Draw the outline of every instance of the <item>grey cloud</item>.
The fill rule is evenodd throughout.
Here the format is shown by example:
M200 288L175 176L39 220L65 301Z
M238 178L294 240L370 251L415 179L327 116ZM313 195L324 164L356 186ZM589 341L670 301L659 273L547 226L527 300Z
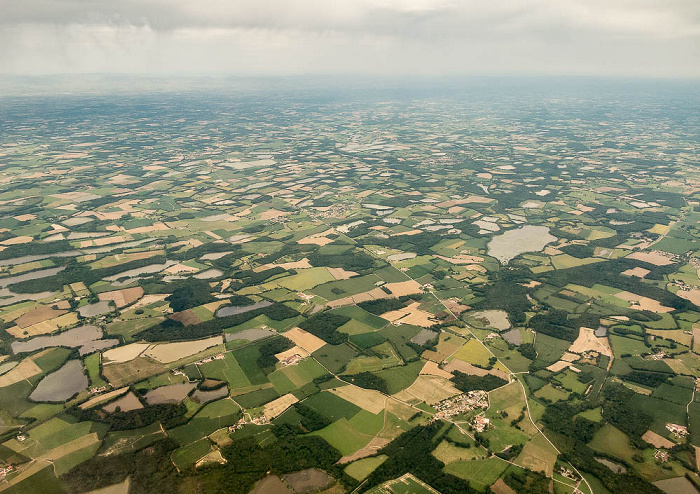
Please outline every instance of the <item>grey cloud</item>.
M18 73L35 72L218 72L253 73L355 72L448 73L481 72L579 73L690 76L700 76L700 3L696 0L309 0L130 0L120 1L88 0L0 0L0 72Z

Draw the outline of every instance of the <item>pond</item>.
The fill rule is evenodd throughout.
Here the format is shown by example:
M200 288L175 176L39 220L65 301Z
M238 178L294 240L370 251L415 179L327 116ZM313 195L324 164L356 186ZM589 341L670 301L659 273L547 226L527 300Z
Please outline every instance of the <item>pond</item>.
M149 391L143 396L149 405L167 403L178 403L185 399L192 389L194 389L196 385L195 383L186 383L182 384L176 384L164 386Z
M45 348L61 346L64 347L81 347L81 354L89 353L97 349L106 348L101 345L97 345L95 340L102 338L102 330L95 326L87 325L74 328L55 335L47 336L39 336L26 341L14 341L11 346L13 353L31 352ZM119 340L102 340L105 342L110 342L109 347L117 344ZM89 347L82 351L85 346Z
M223 386L213 390L205 390L197 389L192 395L191 399L197 403L203 404L207 403L229 395L229 391L227 386Z
M500 310L484 310L469 314L469 317L475 319L485 326L486 329L495 329L501 331L508 330L511 326L509 321L507 312Z
M4 278L0 279L0 287L4 288L10 285L21 282L26 281L39 279L48 277L53 276L61 271L65 269L65 267L60 267L56 268L52 268L43 270L39 270L16 276Z
M522 342L522 334L520 329L515 328L500 335L504 338L504 340L511 344L519 346Z
M667 494L697 494L698 490L694 487L693 483L685 477L676 477L657 481L652 483Z
M2 307L15 304L16 303L28 300L40 300L44 298L51 296L54 292L27 293L17 294L12 292L7 288L0 288L0 307Z
M244 340L251 342L271 336L277 334L276 332L268 329L256 328L252 328L233 333L229 333L225 335L225 339L228 343L228 341Z
M210 269L205 271L204 271L195 275L194 274L194 278L201 279L211 279L221 277L223 274L223 272L217 269Z
M266 300L262 300L258 302L250 305L244 306L227 306L220 309L217 313L217 317L224 317L231 316L244 313L253 310L270 306L273 302Z
M255 487L251 494L295 494L277 475L269 475L260 480Z
M79 308L78 311L82 317L93 317L111 312L112 312L109 301L102 301L96 303L84 306Z
M40 381L35 389L30 396L31 400L39 402L65 402L80 392L86 389L88 385L88 379L83 370L82 364L80 360L70 360L55 372L49 374Z
M292 488L297 494L304 494L321 490L331 485L334 481L333 477L332 477L322 470L312 468L286 475L283 478Z
M411 338L410 342L419 345L423 345L428 342L434 339L438 336L438 333L423 328L421 331Z
M494 236L488 244L488 254L497 259L503 264L507 264L510 260L523 253L530 252L539 252L549 243L556 241L558 239L549 233L549 227L528 225L517 229L509 230L498 236Z
M626 473L627 469L623 464L619 463L603 458L597 458L596 456L595 460L600 463L604 465L614 472L617 473L622 473L622 474Z

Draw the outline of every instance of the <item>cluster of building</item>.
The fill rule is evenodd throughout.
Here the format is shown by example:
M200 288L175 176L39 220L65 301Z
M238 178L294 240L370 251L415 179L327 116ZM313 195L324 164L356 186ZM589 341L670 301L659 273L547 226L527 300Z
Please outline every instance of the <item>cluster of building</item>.
M298 364L303 358L305 358L298 354L293 354L279 361L282 366L289 366Z
M0 479L4 479L7 474L11 473L16 470L15 469L13 465L9 465L5 466L0 466Z
M670 431L673 434L679 437L683 437L687 435L688 434L688 430L686 426L671 423L667 423L666 425L666 429Z
M244 418L239 419L236 423L232 425L227 427L227 432L232 433L240 429L244 426L248 424L257 425L265 425L269 423L265 415L260 415L262 416L251 418L249 421Z
M225 359L225 354L221 353L214 356L205 358L199 361L195 362L196 365L199 365L211 362L215 360L221 360Z
M480 433L487 429L490 424L490 419L489 419L482 415L478 415L472 420L471 425L476 433Z
M97 394L102 393L107 390L107 386L105 385L106 386L95 387L91 388L90 391L91 394Z
M654 457L658 462L662 463L666 462L669 458L669 453L663 450L659 449L658 448L655 452Z
M557 472L564 477L576 482L580 480L578 475L575 472L568 468L562 465L559 465L558 468Z
M445 419L466 412L481 408L482 409L488 408L488 393L482 390L477 390L458 395L444 400L433 406L439 411L433 416L433 420Z

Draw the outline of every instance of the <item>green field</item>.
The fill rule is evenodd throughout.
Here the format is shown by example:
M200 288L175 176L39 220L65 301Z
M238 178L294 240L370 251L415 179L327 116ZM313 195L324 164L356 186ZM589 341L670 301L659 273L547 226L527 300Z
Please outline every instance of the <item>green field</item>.
M327 391L323 391L305 399L303 403L325 416L334 421L343 418L350 419L358 413L361 409L355 405L346 401L332 393Z
M337 374L343 371L348 364L358 353L347 344L335 345L328 344L322 347L312 354L314 358L318 360L321 365L325 367L330 371Z
M173 452L171 457L173 462L180 471L194 466L195 462L210 452L212 449L211 442L205 438L188 445L177 449Z
M353 305L332 310L331 313L338 314L346 316L374 329L379 329L387 325L388 322L380 317L366 311L358 306Z
M350 464L344 469L345 473L349 475L358 481L362 481L367 477L388 458L386 455L378 455L380 456L371 457L358 460Z
M490 458L484 460L462 461L455 461L445 466L444 471L448 473L464 479L469 480L470 484L476 488L483 490L495 482L508 466L508 463L498 458Z
M249 386L252 384L237 361L232 352L226 352L224 360L214 360L208 363L202 364L198 366L200 371L204 377L209 378L227 381L232 389Z
M418 360L401 366L394 367L376 372L374 373L385 380L388 388L389 394L394 394L410 386L418 376L426 361Z

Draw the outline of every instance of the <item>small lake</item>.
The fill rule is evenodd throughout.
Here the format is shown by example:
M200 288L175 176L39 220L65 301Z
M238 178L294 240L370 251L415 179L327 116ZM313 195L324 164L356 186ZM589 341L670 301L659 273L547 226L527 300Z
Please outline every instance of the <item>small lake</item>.
M175 261L167 261L166 263L160 264L153 264L121 272L104 278L107 281L117 281L124 278L137 278L142 275L147 274L153 274L158 273L175 264Z
M0 288L0 307L11 305L20 302L30 300L39 300L50 296L56 292L25 293L19 294L12 292L7 288Z
M495 329L501 331L509 329L511 325L509 321L507 312L500 310L484 310L469 314L469 317L477 320L483 324L486 329Z
M65 267L59 267L57 268L53 268L42 270L35 271L20 275L12 277L4 278L0 279L0 287L4 288L10 285L21 282L31 280L39 279L48 277L53 276L61 271L65 269Z
M515 328L500 335L509 343L515 345L520 345L522 341L522 335L520 329Z
M30 396L31 400L39 402L65 402L88 387L88 379L83 370L82 364L80 360L70 360L59 369L49 374L40 381L35 389Z
M143 396L149 405L167 403L178 403L185 399L192 389L194 389L196 385L195 383L186 383L182 384L176 384L164 386L149 391Z
M199 279L211 279L221 277L223 274L223 272L217 269L210 269L205 271L204 271L197 274L193 276L194 278Z
M79 308L78 311L82 317L93 317L111 312L112 312L112 308L110 306L109 301L102 301L96 303L84 306Z
M13 353L31 352L46 348L59 346L72 348L89 346L92 342L93 351L105 347L96 345L96 340L102 339L102 330L95 326L88 325L74 328L52 336L39 336L26 341L14 341L11 346ZM112 341L111 346L118 343L118 340L101 340L107 342ZM91 352L86 349L85 353L81 347L81 354Z
M311 468L294 473L285 475L283 478L292 488L297 494L304 494L318 491L330 486L334 481L333 477L332 477L322 470Z
M604 465L614 472L617 473L627 473L627 468L623 464L619 463L603 458L595 458L596 461Z
M239 307L235 306L227 306L220 309L217 313L217 317L225 317L244 313L253 310L270 306L272 302L267 300L263 300L253 304Z
M509 230L500 235L494 236L488 244L488 255L497 259L504 265L517 256L523 253L530 252L539 252L549 243L556 241L558 239L549 233L549 227L528 225L517 229Z
M228 396L229 391L227 386L223 386L214 390L205 390L197 389L191 396L192 400L198 403L202 404L206 403Z
M438 336L438 333L423 328L421 331L411 338L411 342L417 345L423 345L428 342L434 339Z
M226 341L245 340L251 342L271 336L277 334L276 332L268 329L256 328L252 328L233 333L228 333L224 336Z
M694 486L686 477L677 477L669 479L661 480L652 483L667 494L697 494L698 490Z

